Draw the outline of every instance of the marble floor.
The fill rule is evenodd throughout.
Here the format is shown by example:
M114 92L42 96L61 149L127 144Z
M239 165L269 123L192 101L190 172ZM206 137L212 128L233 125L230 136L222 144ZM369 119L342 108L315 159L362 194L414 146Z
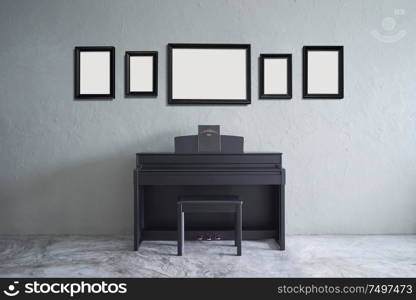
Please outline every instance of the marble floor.
M231 241L191 241L185 243L185 255L181 257L176 256L176 243L169 241L144 241L138 252L132 252L132 237L72 236L0 236L0 277L416 277L416 236L409 235L385 236L356 236L352 235L336 236L287 236L287 251L276 251L276 245L273 240L251 241L243 241L243 257L234 256L236 249Z

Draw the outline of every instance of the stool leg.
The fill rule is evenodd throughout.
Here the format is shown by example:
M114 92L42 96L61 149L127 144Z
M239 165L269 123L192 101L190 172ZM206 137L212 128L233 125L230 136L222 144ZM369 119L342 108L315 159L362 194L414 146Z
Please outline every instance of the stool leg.
M238 216L237 215L237 210L234 214L235 223L234 226L234 246L237 247L237 237L238 239L237 235L238 227L237 222L238 224L237 220Z
M238 216L238 212L237 214L238 206L237 209L235 213L235 220L234 237L234 246L238 247L238 241L237 243L238 237L238 220L237 222Z
M182 206L180 205L178 205L177 210L177 218L178 226L177 224L178 240L178 256L182 256L183 252L184 244L184 214L182 210Z
M236 219L236 233L237 239L236 237L237 249L237 255L240 256L242 255L242 208L240 204L237 208Z

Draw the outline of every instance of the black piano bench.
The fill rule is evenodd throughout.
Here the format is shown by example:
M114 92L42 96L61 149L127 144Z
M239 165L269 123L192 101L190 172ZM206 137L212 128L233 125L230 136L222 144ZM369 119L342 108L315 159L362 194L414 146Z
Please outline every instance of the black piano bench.
M177 203L177 219L178 225L177 229L178 235L178 256L182 256L184 248L185 225L184 218L184 213L233 213L235 216L235 246L237 246L237 256L241 256L242 252L242 205L243 201L239 200L238 196L228 196L198 196L194 197L188 196L179 197L179 201Z

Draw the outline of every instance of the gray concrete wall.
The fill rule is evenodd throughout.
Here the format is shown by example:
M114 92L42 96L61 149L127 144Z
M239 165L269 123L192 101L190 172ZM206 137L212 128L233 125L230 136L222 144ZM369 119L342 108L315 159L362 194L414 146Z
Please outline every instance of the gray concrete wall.
M189 1L114 1L92 0L82 1L0 0L0 233L123 234L132 232L132 172L135 161L134 153L142 151L173 151L173 136L196 133L198 124L222 124L222 133L246 136L246 151L280 151L284 153L284 164L287 169L287 233L317 234L329 233L416 233L416 97L415 72L416 68L415 1L337 1L331 0L309 1L227 1L223 0ZM252 43L252 104L247 106L166 106L166 45L170 42L232 43ZM302 45L345 45L345 100L301 100L301 55ZM116 47L116 99L112 101L73 101L73 48L78 45L112 45ZM126 99L123 95L123 58L125 50L159 50L159 96L154 99ZM257 58L261 52L293 52L293 99L289 101L258 101ZM383 35L398 40L390 44L373 36L372 29ZM403 37L394 35L402 30Z

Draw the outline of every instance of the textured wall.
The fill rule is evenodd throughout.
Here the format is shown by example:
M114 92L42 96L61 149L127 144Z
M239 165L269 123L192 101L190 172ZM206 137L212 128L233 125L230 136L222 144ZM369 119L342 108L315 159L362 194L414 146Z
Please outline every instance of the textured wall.
M221 124L223 133L246 136L246 151L282 151L287 172L287 231L291 233L416 233L416 97L415 72L416 66L415 1L323 1L224 1L220 0L192 1L99 1L37 1L1 0L0 5L0 233L44 233L99 234L128 233L132 231L132 171L135 160L134 153L141 151L173 151L173 136L196 133L198 124ZM170 42L252 43L252 104L247 106L166 106L166 44ZM316 44L345 45L345 100L301 100L301 52L302 46ZM73 101L73 48L78 45L114 45L116 49L116 99L112 101ZM155 99L126 99L123 95L123 58L125 50L159 50L159 96ZM257 58L261 52L293 52L293 99L289 101L257 100ZM373 29L387 37L404 29L396 42L388 43L374 37Z

